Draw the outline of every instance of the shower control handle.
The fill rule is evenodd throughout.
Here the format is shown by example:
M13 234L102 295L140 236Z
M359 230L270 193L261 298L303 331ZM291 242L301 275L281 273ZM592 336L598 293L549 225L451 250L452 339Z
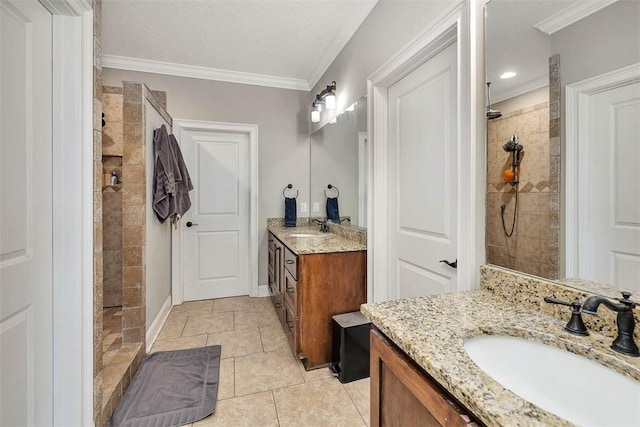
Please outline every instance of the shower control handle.
M199 224L191 222L192 221L188 221L186 224L186 226L190 228L190 227L199 225Z
M457 258L455 261L451 262L447 260L441 260L438 262L443 263L444 263L451 267L452 268L457 269Z

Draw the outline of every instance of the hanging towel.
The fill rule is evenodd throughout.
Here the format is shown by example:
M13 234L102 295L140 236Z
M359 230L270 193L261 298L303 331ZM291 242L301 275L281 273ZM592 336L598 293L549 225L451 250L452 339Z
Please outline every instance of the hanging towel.
M168 219L173 223L180 219L188 210L192 206L188 192L193 189L192 183L178 143L174 136L168 134L165 125L163 125L154 131L155 166L153 188L153 208L158 220L162 223Z
M285 227L295 227L297 220L297 213L296 198L285 198Z
M326 206L327 220L330 220L336 224L340 224L340 218L338 204L338 198L337 197L333 198L326 198Z
M175 198L175 214L172 219L173 223L178 220L188 211L191 206L189 191L193 190L193 185L178 143L174 135L169 136L171 150L175 161L174 175L176 191Z
M170 146L169 136L165 126L163 125L158 129L154 130L154 136L153 140L155 155L156 153L154 177L153 209L158 219L163 222L175 212L175 201L174 199L176 191L174 175L174 169L176 164Z

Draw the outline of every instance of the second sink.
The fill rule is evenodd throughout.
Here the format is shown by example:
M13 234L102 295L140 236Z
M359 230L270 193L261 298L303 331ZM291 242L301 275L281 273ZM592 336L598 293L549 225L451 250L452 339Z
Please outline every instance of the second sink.
M472 360L486 373L507 389L541 408L573 423L583 426L640 426L640 383L588 359L558 348L517 337L484 335L465 341L464 348Z

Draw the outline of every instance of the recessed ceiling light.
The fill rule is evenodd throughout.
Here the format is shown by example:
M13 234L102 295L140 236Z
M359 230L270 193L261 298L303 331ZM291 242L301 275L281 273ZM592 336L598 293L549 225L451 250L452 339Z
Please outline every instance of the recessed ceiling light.
M508 79L513 77L517 75L518 74L512 71L509 71L504 73L499 77L503 79Z

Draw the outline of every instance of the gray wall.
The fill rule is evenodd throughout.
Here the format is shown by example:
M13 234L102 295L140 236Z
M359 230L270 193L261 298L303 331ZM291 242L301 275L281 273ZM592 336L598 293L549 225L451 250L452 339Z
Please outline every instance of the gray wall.
M171 246L172 238L170 221L161 222L157 219L153 209L155 154L153 143L153 131L163 125L167 126L168 132L171 132L171 127L149 101L145 99L145 122L146 178L146 216L145 227L146 231L145 250L145 279L146 287L145 291L146 297L146 328L147 332L158 315L164 303L171 294Z
M414 1L380 0L358 30L329 67L308 96L306 114L310 114L311 103L316 95L334 79L337 83L337 98L339 111L352 104L367 92L367 78L430 24L451 5L456 2L452 0L428 0ZM311 133L320 128L327 120L327 115L323 112L320 123L311 124Z
M636 63L640 61L640 2L636 0L621 0L589 16L574 24L559 31L551 36L551 54L560 54L560 66L562 86L576 82Z
M149 88L167 92L167 110L174 119L185 119L254 124L259 125L259 187L258 228L260 249L259 254L259 284L267 285L267 252L266 219L270 217L284 217L284 207L282 188L290 182L300 191L299 202L308 200L309 176L309 120L305 109L309 96L307 92L161 75L109 69L103 69L103 85L120 86L122 81L144 82Z

